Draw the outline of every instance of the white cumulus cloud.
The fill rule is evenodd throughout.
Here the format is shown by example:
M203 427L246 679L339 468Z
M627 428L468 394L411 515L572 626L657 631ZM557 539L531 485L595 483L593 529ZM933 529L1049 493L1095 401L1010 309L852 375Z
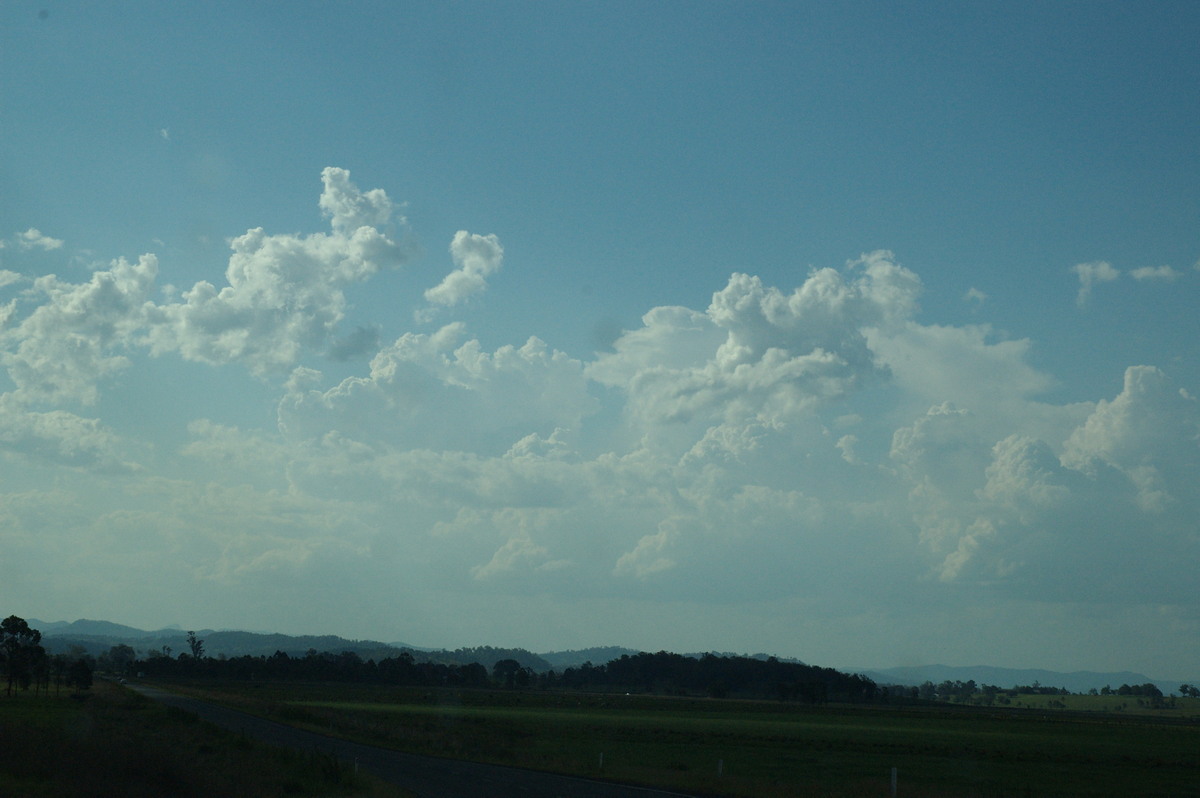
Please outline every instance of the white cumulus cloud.
M920 318L921 278L882 250L778 288L742 271L715 286L707 307L658 306L591 360L574 359L540 338L486 347L461 322L382 338L383 319L345 329L349 288L407 259L394 234L406 223L383 190L359 191L345 170L328 168L318 204L329 229L308 235L249 230L233 239L222 284L202 281L158 304L156 257L115 261L76 285L52 275L35 279L0 309L0 360L12 385L0 398L0 461L20 459L92 482L109 509L78 527L121 554L151 551L174 558L173 580L220 584L224 592L348 574L366 604L397 584L505 598L539 592L568 600L667 598L709 604L778 600L852 604L866 595L977 595L1101 602L1116 596L1151 601L1183 601L1195 575L1200 433L1196 402L1157 367L1133 366L1114 398L1055 405L1055 379L1032 365L1035 345L986 325L925 324ZM273 429L221 418L180 420L190 441L160 459L182 456L188 477L169 480L125 461L135 442L96 420L46 405L98 403L100 386L143 362L147 353L215 365L242 364L255 375L284 374ZM451 308L484 291L504 261L499 239L463 231L449 244L454 270L412 303ZM1118 278L1109 263L1076 265L1082 304L1094 286ZM340 361L332 378L310 367L309 352ZM1135 279L1176 279L1164 268L1130 272ZM341 363L360 353L373 355L359 372ZM1130 561L1130 552L1146 552L1158 571ZM981 311L985 296L973 288L963 297ZM28 279L0 271L0 286Z
M1162 510L1175 503L1194 504L1195 485L1200 478L1200 408L1196 400L1173 386L1169 377L1159 369L1147 365L1127 368L1122 392L1111 401L1101 400L1087 420L1066 442L1063 460L1079 470L1092 471L1104 465L1117 469L1136 487L1140 504L1147 510Z
M16 388L14 396L22 401L94 403L98 397L97 383L103 378L125 368L129 361L124 355L115 353L129 347L135 332L145 323L150 307L149 299L158 270L157 258L145 254L135 264L119 258L108 269L94 272L88 282L80 284L67 283L52 275L36 279L29 295L46 300L21 321L3 332L0 337L10 348L0 354L0 358Z
M347 307L343 289L351 283L363 281L381 269L401 265L407 257L403 248L378 228L390 223L394 209L383 190L358 191L345 170L329 167L321 174L325 188L320 199L320 208L330 220L332 232L302 236L286 234L269 235L261 228L251 229L231 242L232 253L225 273L227 284L219 289L205 280L184 291L181 302L154 307L146 340L154 354L177 351L186 359L214 364L241 362L258 375L290 369L304 349L319 350L340 342L334 336Z
M1193 527L1199 507L1193 491L1200 477L1200 414L1193 398L1174 388L1166 375L1154 367L1132 367L1126 371L1124 388L1116 398L1095 403L1075 427L1043 440L1016 419L1008 419L1014 431L997 439L994 426L978 423L969 412L947 406L933 407L925 417L896 432L891 455L909 488L908 505L930 558L931 573L943 581L985 585L1001 591L1048 599L1104 601L1113 599L1172 602L1185 600L1193 564L1200 551Z
M458 230L451 243L449 249L456 268L445 277L440 284L423 292L425 299L436 305L453 306L486 289L487 277L500 269L503 258L503 249L496 235L478 235Z
M588 370L590 378L628 391L631 415L649 423L783 422L824 402L846 395L878 372L867 342L866 330L877 327L892 328L914 313L921 283L915 274L895 264L890 253L876 252L850 264L846 275L832 269L818 270L790 294L765 286L758 277L735 273L703 314L681 308L658 308L643 317L643 328L623 334L614 344L614 352L601 354Z
M63 246L64 242L60 239L56 239L44 234L36 228L28 228L30 229L16 235L16 241L19 247L24 250L37 249L48 251L59 249Z

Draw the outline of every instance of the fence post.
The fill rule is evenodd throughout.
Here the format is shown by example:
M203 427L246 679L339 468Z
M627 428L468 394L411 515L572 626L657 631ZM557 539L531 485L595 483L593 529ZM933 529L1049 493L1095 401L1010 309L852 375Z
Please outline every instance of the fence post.
M896 798L897 794L897 767L891 767L890 790L891 798Z

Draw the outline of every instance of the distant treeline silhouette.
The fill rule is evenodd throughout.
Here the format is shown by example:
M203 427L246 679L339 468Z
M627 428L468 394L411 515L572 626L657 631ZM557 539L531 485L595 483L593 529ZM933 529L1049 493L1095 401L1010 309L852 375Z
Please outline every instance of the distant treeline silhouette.
M916 687L906 688L911 698L927 701L936 701L992 705L996 702L1003 703L1020 695L1066 696L1072 693L1064 687L1042 685L1037 682L1005 688L990 684L977 685L975 681L946 680L938 684L928 681ZM1138 685L1123 684L1118 688L1106 686L1098 691L1094 689L1087 691L1093 695L1111 695L1162 698L1163 692L1152 682ZM1188 685L1183 685L1183 695L1188 696L1192 688ZM896 691L901 696L906 690L899 687Z
M339 681L414 686L504 687L514 689L565 689L790 700L816 704L831 701L865 702L881 698L875 683L869 678L796 662L707 654L696 658L667 652L626 655L602 665L587 664L539 673L513 659L500 659L490 670L479 662L463 664L416 661L408 652L376 661L349 651L337 654L312 650L303 656L291 656L281 650L270 656L243 656L231 658L153 656L130 663L133 671L156 677L205 677L237 679Z
M583 666L565 669L558 679L563 686L578 689L601 687L659 693L705 693L714 697L766 697L812 703L873 701L881 696L874 681L864 676L847 674L833 669L777 660L774 656L764 659L706 654L697 658L661 651L655 654L645 653L623 656L602 666Z

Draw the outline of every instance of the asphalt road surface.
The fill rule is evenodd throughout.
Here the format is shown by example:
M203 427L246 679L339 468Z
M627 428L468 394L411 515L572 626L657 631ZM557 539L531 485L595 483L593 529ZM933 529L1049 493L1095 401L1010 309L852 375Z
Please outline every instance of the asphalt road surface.
M331 754L423 798L680 798L682 794L507 767L409 754L351 742L295 728L214 704L140 684L128 684L129 688L164 704L191 712L214 724L276 746Z

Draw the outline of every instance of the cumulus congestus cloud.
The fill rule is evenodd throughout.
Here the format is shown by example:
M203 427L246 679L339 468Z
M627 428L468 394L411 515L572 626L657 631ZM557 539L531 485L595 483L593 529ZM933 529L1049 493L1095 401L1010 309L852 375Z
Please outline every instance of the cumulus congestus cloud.
M358 352L376 341L368 329L343 338L335 335L346 310L345 287L405 261L405 249L385 232L406 225L382 190L359 192L344 169L325 168L319 208L330 221L331 232L308 235L269 235L258 227L232 240L225 287L200 282L183 293L182 302L155 304L158 257L147 253L133 262L120 257L76 284L54 274L42 276L3 306L0 358L10 384L0 396L3 412L0 446L75 465L120 464L118 437L99 421L74 415L62 407L96 405L105 382L127 372L138 354L171 355L214 365L240 363L257 375L286 372L305 351ZM63 244L31 228L16 238L22 249L58 250ZM21 285L21 276L5 270L0 287Z
M457 322L430 334L406 334L377 353L368 374L328 385L317 371L297 371L278 409L284 439L305 448L289 473L297 489L377 501L382 516L403 512L410 523L385 535L474 584L542 586L568 592L687 594L695 585L719 586L723 596L748 583L781 594L852 590L856 579L879 579L886 566L853 556L862 546L886 552L890 578L974 585L985 589L1048 596L1066 589L1062 569L1049 566L1093 540L1086 562L1104 569L1143 513L1158 512L1164 531L1183 517L1164 513L1166 473L1186 481L1190 472L1186 396L1169 401L1183 452L1151 467L1153 446L1133 458L1088 430L1109 429L1130 400L1058 406L1040 399L1055 381L1029 364L1030 341L1003 339L986 326L928 326L917 321L920 278L881 251L836 269L815 270L797 289L782 291L749 274L734 274L704 311L675 306L654 307L606 353L582 363L536 340L488 352ZM1097 510L1106 495L1124 509L1109 518ZM830 584L830 566L854 578ZM1137 427L1133 437L1149 446L1151 431ZM1133 369L1135 387L1155 382ZM863 400L877 410L866 417L857 412ZM1118 476L1127 487L1112 494Z
M868 345L867 332L875 327L892 327L914 313L921 286L916 275L893 262L891 253L880 251L850 264L846 274L827 268L813 272L804 283L789 294L763 284L758 277L736 272L703 313L681 308L657 308L643 316L643 328L626 333L614 343L614 353L601 354L587 371L598 382L627 390L630 414L648 423L777 423L796 417L820 403L842 397L877 374L877 365Z
M25 402L94 404L98 396L98 382L129 365L123 353L135 344L134 337L147 323L148 301L158 270L157 258L146 254L133 264L119 258L109 269L96 271L86 283L70 284L53 275L37 278L25 298L29 301L43 300L23 320L3 332L6 349L0 357L15 387L13 398Z
M145 339L153 354L177 352L186 359L215 364L240 362L256 374L278 373L291 367L304 350L321 350L331 342L346 310L345 287L366 280L383 268L396 268L406 261L406 250L382 230L392 223L395 207L381 189L361 193L350 181L347 170L329 167L322 172L324 188L319 205L331 226L331 232L307 235L269 234L257 227L232 240L225 285L219 289L208 282L199 282L182 294L182 301L153 307ZM395 223L403 227L404 219L400 216Z
M1188 566L1200 552L1194 528L1197 507L1194 486L1200 478L1200 417L1195 400L1171 385L1168 377L1156 367L1129 367L1121 394L1091 406L1076 426L1046 440L1035 435L1036 423L1016 428L1000 440L968 411L945 405L931 409L927 416L896 432L891 455L909 489L908 503L923 544L932 556L931 573L943 581L984 585L1043 599L1150 601L1169 603L1187 601ZM1149 575L1147 562L1156 562L1157 578Z
M647 308L606 354L575 358L539 335L487 346L466 321L383 337L384 325L433 308L466 314L504 262L498 238L458 231L449 247L453 268L437 286L407 297L392 318L353 317L347 290L407 261L403 219L383 190L359 191L343 169L325 169L319 204L329 230L301 236L253 228L232 239L222 286L203 281L162 301L156 256L116 260L80 281L4 273L0 359L9 381L0 398L0 450L11 455L126 479L108 517L87 523L109 535L124 523L140 546L187 553L190 578L231 587L302 576L351 579L369 592L387 592L396 575L473 595L512 596L541 592L571 600L822 601L852 606L870 591L975 591L972 595L1103 602L1116 595L1148 601L1186 601L1187 565L1196 561L1194 485L1200 477L1196 402L1157 367L1132 366L1112 399L1054 402L1055 378L1034 365L1035 343L980 324L935 324L921 319L922 279L887 250L872 252L836 268L810 269L796 285L774 286L750 271L733 272L701 309L669 304ZM160 460L195 468L191 479L153 478L129 463L131 442L106 424L105 385L134 376L150 356L219 369L270 390L275 420L246 428L206 414L183 422L189 441ZM1161 554L1155 579L1126 562L1132 549ZM1076 272L1089 290L1110 272L1095 264ZM332 361L324 374L311 360L320 355ZM77 415L78 407L96 408L97 419Z
M94 404L102 381L128 367L130 353L147 347L153 355L180 354L183 358L212 364L241 363L258 375L290 369L304 350L319 350L331 343L347 306L343 288L405 261L405 249L379 228L405 224L383 191L359 192L344 169L325 168L320 206L330 221L331 232L306 235L269 234L257 227L232 240L224 287L201 281L183 293L181 302L157 304L153 301L159 267L157 256L148 253L132 263L121 257L80 284L50 274L33 280L33 287L7 306L1 359L15 388L13 398L23 402ZM346 347L347 338L335 342Z

